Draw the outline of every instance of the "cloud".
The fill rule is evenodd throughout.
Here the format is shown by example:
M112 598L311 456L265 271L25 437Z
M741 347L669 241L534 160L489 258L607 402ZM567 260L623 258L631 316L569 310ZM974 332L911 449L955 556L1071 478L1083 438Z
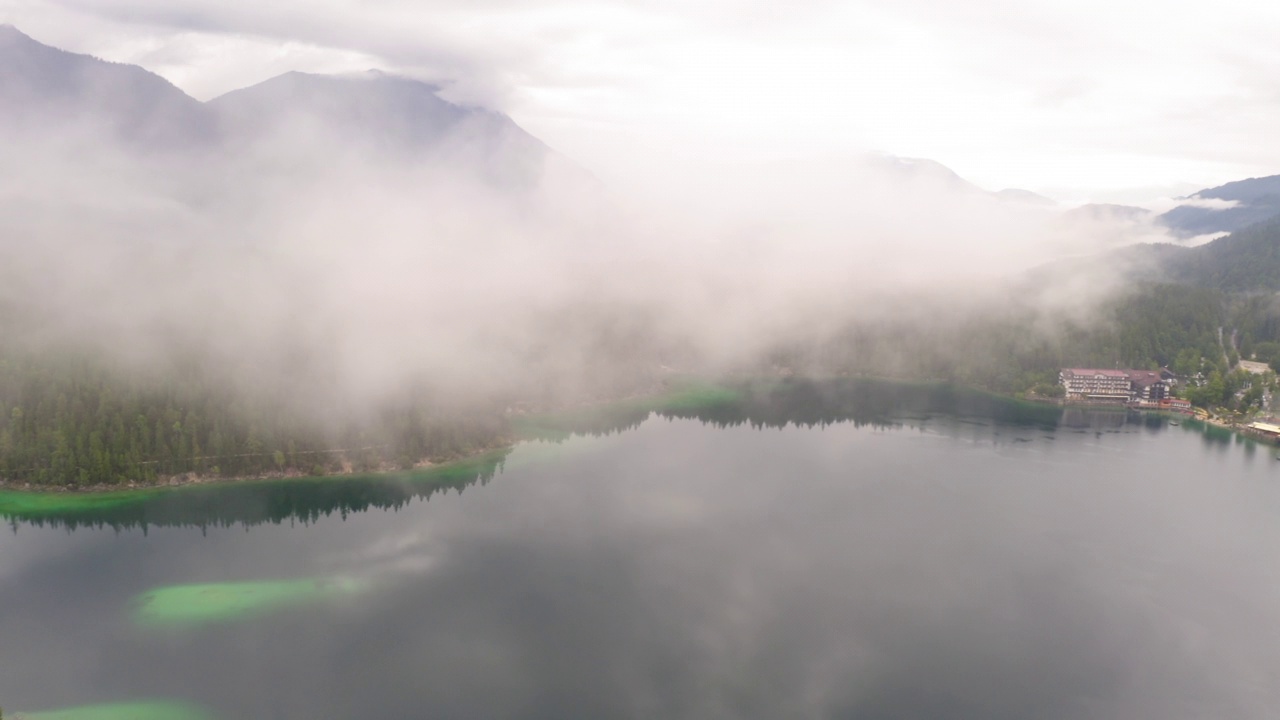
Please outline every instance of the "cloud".
M1240 201L1217 198L1204 198L1192 196L1184 196L1180 197L1165 197L1147 204L1154 213L1163 213L1179 207L1189 207L1215 211L1231 209L1241 205Z
M1241 206L1238 200L1228 200L1217 198L1199 198L1193 197L1178 201L1177 207L1192 207L1213 210L1225 210Z
M1003 201L936 162L857 152L794 153L697 163L671 152L651 153L645 174L625 182L599 183L498 114L443 105L425 86L370 74L331 81L299 73L204 106L225 134L207 150L144 152L82 128L76 133L53 132L54 122L0 149L3 163L30 171L0 180L0 306L22 325L9 338L35 348L74 346L153 378L197 362L217 381L310 418L361 417L423 392L448 407L504 407L514 401L560 404L651 389L671 372L759 372L781 350L822 347L863 327L883 334L914 329L943 351L956 329L977 318L1062 313L1078 317L1115 289L1118 271L1110 265L1071 274L1069 287L1027 289L1023 274L1058 259L1159 236L1149 224L1107 216L1065 225L1057 208Z
M472 403L516 399L559 402L621 392L653 382L669 369L706 372L753 366L776 347L817 343L860 321L934 323L1000 308L1011 277L1064 254L1097 228L1063 230L1053 209L1006 203L937 167L859 155L775 162L704 187L691 206L675 205L550 175L531 188L496 186L475 171L485 145L459 135L457 147L423 162L405 162L363 146L352 132L305 124L300 117L256 144L210 157L178 154L144 161L103 143L86 163L82 140L7 146L4 162L36 170L0 186L0 306L16 309L30 327L10 337L40 347L77 345L155 375L192 353L226 381L316 418L334 414L333 406L369 413L418 388L450 401ZM1088 306L1089 297L1072 296L1073 307Z
M1219 232L1194 236L1183 241L1181 244L1192 247L1203 245L1231 234L1228 232Z
M1169 13L1147 0L1076 4L1068 11L1051 3L982 2L959 9L929 0L800 3L781 11L774 5L642 3L625 0L587 3L433 2L429 6L393 2L374 5L131 0L62 1L14 4L0 15L72 47L123 61L170 57L158 70L204 98L261 79L293 63L304 71L364 70L371 64L449 85L452 98L507 110L539 136L610 180L653 170L646 160L664 149L709 171L741 157L762 158L826 148L884 150L895 154L936 158L990 187L1069 188L1068 196L1091 198L1139 186L1190 180L1200 187L1276 171L1280 155L1267 130L1275 124L1273 92L1249 58L1267 57L1280 21L1273 9L1232 1L1205 13ZM1205 53L1204 47L1232 48L1231 52Z

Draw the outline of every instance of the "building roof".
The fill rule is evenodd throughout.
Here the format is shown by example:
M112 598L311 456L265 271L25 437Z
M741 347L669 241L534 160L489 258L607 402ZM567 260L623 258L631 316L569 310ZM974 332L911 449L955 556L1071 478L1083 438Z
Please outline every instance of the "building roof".
M1142 386L1152 385L1158 382L1163 382L1163 379L1158 371L1130 370L1127 373L1130 380L1135 384Z
M1264 432L1274 434L1280 434L1280 425L1258 422L1254 422L1248 427Z
M1068 368L1062 372L1078 375L1091 376L1103 375L1101 376L1120 378L1129 377L1129 371L1124 370L1108 369L1069 368Z

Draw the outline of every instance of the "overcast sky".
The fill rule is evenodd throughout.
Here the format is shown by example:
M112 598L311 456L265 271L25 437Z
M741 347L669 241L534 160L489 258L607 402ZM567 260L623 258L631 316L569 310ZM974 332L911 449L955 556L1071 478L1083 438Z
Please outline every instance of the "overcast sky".
M700 0L372 0L0 0L0 18L47 44L148 67L202 100L289 70L335 72L382 68L448 84L450 98L503 109L534 134L608 181L640 178L677 188L713 181L718 174L783 159L874 151L936 159L989 190L1020 186L1066 200L1143 201L1244 177L1280 173L1280 4L1265 2L1170 3L1153 0L971 0L962 4L943 0Z

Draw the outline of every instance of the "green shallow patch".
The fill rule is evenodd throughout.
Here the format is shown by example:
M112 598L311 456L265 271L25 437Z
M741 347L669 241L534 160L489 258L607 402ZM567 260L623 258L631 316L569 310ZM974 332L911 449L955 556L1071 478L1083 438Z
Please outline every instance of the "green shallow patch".
M600 435L618 432L636 427L653 413L686 412L715 409L734 405L745 398L741 388L695 380L687 379L679 382L673 390L661 395L630 399L520 418L513 421L513 426L521 437L527 440L549 440L558 442L577 434Z
M0 517L13 521L74 527L105 526L120 528L160 526L223 526L292 520L312 521L328 514L364 511L371 507L398 508L414 498L428 498L434 493L486 482L498 472L509 451L505 448L455 462L397 473L235 481L102 492L37 492L0 490Z
M689 386L662 399L658 405L657 409L695 409L707 408L739 401L743 396L743 392L725 386L706 384L689 385Z
M0 515L15 517L33 516L71 511L95 511L108 510L145 500L163 491L161 487L143 489L88 493L0 490Z
M315 579L174 585L154 589L136 596L134 604L134 620L142 626L172 626L193 625L242 619L285 608L308 604L359 592L365 588L366 583L351 578L323 578Z
M31 720L213 720L213 715L198 707L185 703L166 701L146 701L142 702L92 705L58 710L16 714L14 719Z

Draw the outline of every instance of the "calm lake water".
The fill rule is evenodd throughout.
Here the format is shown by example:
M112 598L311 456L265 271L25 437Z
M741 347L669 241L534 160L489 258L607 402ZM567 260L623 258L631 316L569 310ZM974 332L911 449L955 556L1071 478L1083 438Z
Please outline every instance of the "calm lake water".
M274 486L205 488L186 506L160 505L13 522L0 539L0 704L9 714L109 702L176 701L220 719L408 718L1266 718L1280 709L1280 465L1272 450L1155 418L1042 410L1012 420L999 413L903 413L895 422L784 424L786 408L738 425L742 417L653 417L616 433L518 446L490 476L429 495L394 484L313 483L285 492ZM194 591L275 597L255 612L149 618L149 603L173 585L249 583Z

